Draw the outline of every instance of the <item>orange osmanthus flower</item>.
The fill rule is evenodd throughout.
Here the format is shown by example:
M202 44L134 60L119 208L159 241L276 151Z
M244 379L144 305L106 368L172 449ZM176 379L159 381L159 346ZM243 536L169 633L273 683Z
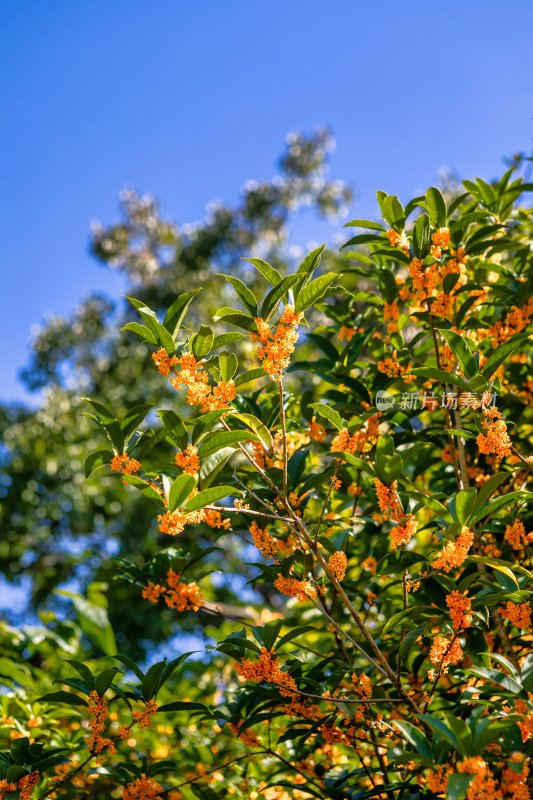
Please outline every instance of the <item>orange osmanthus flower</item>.
M437 558L432 563L433 569L439 569L449 573L452 568L456 568L461 566L467 558L469 550L472 545L474 539L474 535L472 531L465 526L455 541L446 543Z
M291 577L285 577L278 573L278 578L274 581L274 585L279 591L288 596L295 596L301 603L311 598L316 597L317 592L314 586L307 580L301 580Z
M168 377L175 364L177 364L179 360L176 356L168 356L166 349L163 348L152 354L152 358L159 372L166 377Z
M286 305L280 318L274 329L260 317L256 318L257 332L251 334L252 341L259 343L258 356L264 369L274 381L280 381L283 372L288 366L298 337L297 328L303 314L295 312L294 307L290 305Z
M276 656L270 651L263 647L258 660L254 662L249 659L243 658L240 663L235 664L235 668L239 676L244 679L259 682L265 681L277 685L281 695L289 697L293 695L297 690L296 684L293 677L286 672L282 671L280 667Z
M190 444L183 450L179 450L175 457L175 464L179 467L187 474L197 476L200 469L200 462L197 449L194 445Z
M155 780L144 775L124 787L121 796L123 800L156 800L160 795L164 788Z
M99 695L97 691L93 689L90 693L88 702L89 720L88 724L92 734L86 740L87 746L90 751L94 753L99 753L106 749L109 754L114 754L116 750L113 742L110 738L102 736L104 731L108 714L108 704L104 697Z
M342 551L337 551L331 555L328 560L328 567L339 582L342 582L345 576L347 565L347 559L346 554Z
M505 423L501 418L501 413L495 408L489 408L482 411L484 418L481 422L484 432L479 434L476 439L480 452L484 454L494 454L501 458L511 455L511 441L507 432L507 427Z
M151 582L143 589L142 594L143 598L153 603L157 603L162 596L168 607L178 610L179 612L190 611L196 612L205 604L205 600L201 592L196 583L185 583L180 581L180 575L170 568L167 573L167 585L155 584Z
M192 353L185 353L176 361L182 367L170 381L174 389L187 388L186 402L193 406L197 405L203 413L227 408L236 395L235 385L233 381L221 381L212 388L209 383L209 374L202 366L202 360L198 361Z
M519 551L525 550L527 546L533 542L533 532L527 533L523 522L517 519L511 524L506 526L504 536L505 541L509 543L514 550Z
M261 553L267 557L276 558L278 554L278 543L277 539L269 534L266 529L261 529L255 521L251 523L250 528L249 528L254 544Z
M392 548L396 549L401 546L407 545L416 534L417 532L417 522L413 514L409 514L403 519L397 527L392 528L390 535L391 535Z
M519 604L508 601L504 607L500 607L499 611L502 617L509 619L512 624L521 629L529 628L531 625L531 608L528 602L519 603Z
M396 480L389 486L381 482L376 476L374 480L379 508L385 519L392 519L399 522L404 516L404 512L397 493L398 482Z
M471 600L465 595L455 590L446 597L446 603L448 606L453 626L456 629L464 629L471 626L473 617L471 610Z
M434 638L429 655L429 660L434 664L441 668L443 672L447 672L449 666L457 663L462 659L463 655L461 644L457 638L451 641L442 635L438 635Z
M139 461L133 458L128 457L125 453L121 454L116 454L113 458L110 463L111 468L115 471L118 471L128 475L133 475L137 473L141 467L141 465Z

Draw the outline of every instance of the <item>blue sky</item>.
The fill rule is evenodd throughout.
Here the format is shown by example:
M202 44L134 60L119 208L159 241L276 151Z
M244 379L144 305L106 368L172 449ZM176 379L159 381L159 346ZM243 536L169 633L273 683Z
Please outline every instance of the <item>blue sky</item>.
M375 188L407 196L434 181L438 168L447 164L464 177L479 173L488 179L500 171L503 156L531 148L533 108L533 4L528 0L500 2L493 0L411 0L364 3L353 0L195 0L49 0L22 0L3 5L1 29L0 202L1 257L0 328L0 399L24 398L16 373L26 360L31 326L41 321L46 311L65 313L91 288L120 292L120 279L101 268L87 255L88 226L93 217L108 222L116 219L118 191L127 184L160 197L165 214L179 222L196 220L213 197L234 203L245 179L271 177L287 131L308 130L317 123L331 124L338 140L331 173L350 182L358 193L353 215L375 214ZM312 218L307 217L294 229L297 244L316 238Z

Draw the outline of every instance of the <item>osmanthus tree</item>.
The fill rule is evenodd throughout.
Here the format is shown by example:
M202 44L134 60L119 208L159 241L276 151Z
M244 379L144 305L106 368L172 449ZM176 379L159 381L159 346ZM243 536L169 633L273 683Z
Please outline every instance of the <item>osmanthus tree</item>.
M526 800L530 795L529 757L533 751L533 659L531 655L531 515L527 482L531 469L531 358L526 330L531 316L531 210L522 199L532 187L510 170L498 182L464 181L465 192L448 204L435 187L403 207L397 197L378 192L383 221L357 220L349 224L367 231L346 242L342 272L320 270L322 247L310 253L294 273L285 275L261 259L248 259L263 281L259 291L229 274L236 300L199 325L187 323L198 288L180 294L162 316L134 298L139 320L126 326L151 352L153 373L175 393L161 408L134 407L119 416L102 395L92 400L92 418L102 432L102 448L87 457L87 471L149 498L164 546L150 558L117 559L113 568L130 593L177 620L196 620L194 651L141 668L126 651L105 659L85 658L79 633L52 620L47 635L13 635L6 660L29 651L28 665L11 678L14 688L2 698L14 733L11 748L2 755L3 796L73 798L306 798L435 797ZM233 603L220 602L228 556L240 555L247 584L232 573Z
M131 405L152 405L171 393L148 368L150 357L141 341L120 327L137 319L137 313L128 301L94 293L80 302L69 316L49 318L34 337L30 361L23 376L26 387L43 391L34 407L0 405L0 572L11 582L25 581L31 588L32 608L51 607L54 590L68 582L84 591L92 581L109 583L110 616L118 638L126 639L139 656L151 642L167 638L169 626L140 601L128 619L117 610L127 601L123 585L111 582L109 554L152 556L158 547L149 501L140 494L129 493L116 486L108 487L97 479L86 481L82 470L87 451L98 447L98 434L85 416L84 395L105 398L119 416ZM94 224L89 247L103 268L121 273L124 295L134 295L162 315L178 294L194 286L203 286L201 309L204 315L230 299L231 287L215 276L223 270L251 282L253 269L245 270L241 256L259 253L281 269L291 260L288 236L289 225L304 211L323 223L346 214L351 195L348 185L328 174L334 140L330 130L318 129L306 134L291 134L279 160L274 179L246 182L234 204L210 204L204 218L191 225L169 221L153 198L130 190L122 193L120 219L112 225ZM191 309L189 324L199 323L198 306Z

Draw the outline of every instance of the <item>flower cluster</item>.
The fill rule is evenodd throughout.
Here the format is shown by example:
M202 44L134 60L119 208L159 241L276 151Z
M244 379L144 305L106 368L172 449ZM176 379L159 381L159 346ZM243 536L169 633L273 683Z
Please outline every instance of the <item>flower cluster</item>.
M357 694L363 699L369 699L372 697L373 691L371 680L364 672L359 675L353 672L351 679Z
M517 519L511 524L506 526L504 536L505 541L509 543L514 550L519 551L525 550L527 546L533 542L533 532L526 533L525 527L523 522Z
M518 628L524 629L531 627L531 609L529 603L524 602L518 604L511 601L508 601L504 607L499 608L500 615L507 619Z
M484 417L481 422L484 433L479 433L476 439L480 452L484 454L494 454L501 458L511 455L511 441L508 434L506 423L501 418L501 413L496 407L482 410Z
M158 709L157 703L153 700L148 700L145 704L145 711L140 711L134 710L132 713L132 718L139 728L143 729L149 727L154 716Z
M404 516L404 512L397 493L398 484L396 480L389 486L383 483L376 477L374 480L379 508L383 515L384 519L392 519L399 522Z
M454 590L446 598L446 603L449 609L452 624L455 629L465 629L471 626L473 617L471 609L471 601L466 595Z
M265 557L276 558L278 554L278 540L269 534L266 528L264 529L260 528L258 524L254 520L251 524L249 529L252 536L253 542L256 547Z
M268 323L260 317L256 318L257 332L252 334L252 340L259 343L258 354L262 367L275 382L281 380L282 373L288 366L298 337L297 328L303 314L295 313L294 306L286 305L274 330L270 327Z
M406 367L402 366L398 361L394 353L393 356L389 356L377 362L377 369L384 374L391 378L401 377L406 371Z
M104 731L108 714L108 704L104 697L99 695L97 691L94 690L90 693L88 702L89 720L88 724L92 734L86 740L87 746L92 753L99 753L106 749L112 755L115 751L115 745L111 739L102 736Z
M408 514L402 521L401 523L391 529L391 544L393 549L406 545L410 542L412 538L416 535L418 527L417 522L413 514Z
M128 457L124 452L123 454L115 454L110 463L111 468L116 471L129 475L132 475L137 473L141 467L141 465L139 461L133 458Z
M337 551L331 555L328 560L328 567L331 572L339 582L342 582L345 576L347 565L347 559L346 554L342 551Z
M230 402L234 400L236 396L235 384L232 380L219 382L213 388L209 383L209 374L202 366L203 361L198 361L192 353L186 353L176 360L181 368L170 381L172 387L178 390L184 387L187 389L186 401L189 405L198 406L203 413L227 408Z
M277 685L280 689L280 694L289 697L297 690L296 684L293 677L286 672L282 671L280 667L276 656L266 648L262 648L258 661L254 662L249 659L242 659L241 662L235 665L238 675L246 680L250 680L258 682L265 681Z
M174 356L169 356L167 351L163 347L159 350L152 354L152 358L158 370L163 376L168 377L175 366L179 361L178 357Z
M0 780L0 800L2 800L6 796L20 789L19 800L30 800L33 796L33 790L35 786L39 781L41 777L39 771L33 771L27 775L22 776L16 783L10 782L5 779Z
M282 593L288 596L295 596L301 603L311 598L316 597L317 592L315 587L308 580L301 580L291 577L285 577L280 574L274 582L274 586Z
M449 666L457 663L463 658L463 651L459 639L455 637L451 641L442 635L438 635L434 638L429 655L429 659L433 664L437 665L442 672L447 672Z
M308 429L310 438L314 441L319 442L323 442L326 436L326 431L323 425L317 421L315 417L313 417L309 425Z
M175 457L175 464L187 474L197 477L200 469L200 462L197 449L194 445L190 444L183 450L179 450Z
M529 298L522 307L511 306L504 319L493 324L489 331L489 335L493 337L492 346L496 347L524 330L528 324L530 318L533 314L533 298Z
M122 789L122 800L156 800L163 790L161 785L153 779L143 775Z
M159 524L159 529L162 533L174 536L179 535L187 525L191 525L203 523L214 529L229 529L230 525L229 519L222 519L221 513L215 509L204 508L189 512L178 509L173 512L167 512L157 517Z
M434 569L441 570L447 573L452 569L460 567L466 559L470 548L474 540L474 535L472 531L465 526L455 541L449 542L445 544L437 558L433 560L432 565Z
M179 574L170 568L167 573L167 585L155 584L151 582L143 589L142 594L143 598L155 603L162 597L168 607L175 609L181 612L186 611L197 611L204 605L205 599L195 582L188 584L181 582Z

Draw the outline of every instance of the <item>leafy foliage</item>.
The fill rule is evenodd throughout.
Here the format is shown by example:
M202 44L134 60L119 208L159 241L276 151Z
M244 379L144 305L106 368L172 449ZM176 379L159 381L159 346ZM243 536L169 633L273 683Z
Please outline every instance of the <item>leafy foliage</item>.
M190 286L161 307L154 284L131 300L139 318L125 323L130 374L154 389L139 396L118 369L93 387L87 410L95 445L84 452L87 485L115 497L137 497L150 547L131 546L102 559L122 594L91 583L86 597L66 594L78 616L75 624L48 613L41 629L4 631L6 655L0 665L9 687L2 697L6 746L1 761L4 792L34 790L37 796L215 798L219 797L418 798L528 798L533 737L533 660L531 656L531 491L531 355L527 333L531 316L531 210L523 198L532 189L513 167L498 182L464 181L465 193L447 196L435 187L403 206L397 197L377 192L383 221L355 220L350 226L372 231L349 239L338 257L316 248L288 275L281 264L250 258L255 277L245 281L234 273L213 279L214 295L231 304L215 308ZM125 598L115 614L131 617L138 607L151 609L151 619L165 620L168 655L143 661L109 614L117 597ZM149 263L130 255L131 228L111 239L110 252L148 286Z

